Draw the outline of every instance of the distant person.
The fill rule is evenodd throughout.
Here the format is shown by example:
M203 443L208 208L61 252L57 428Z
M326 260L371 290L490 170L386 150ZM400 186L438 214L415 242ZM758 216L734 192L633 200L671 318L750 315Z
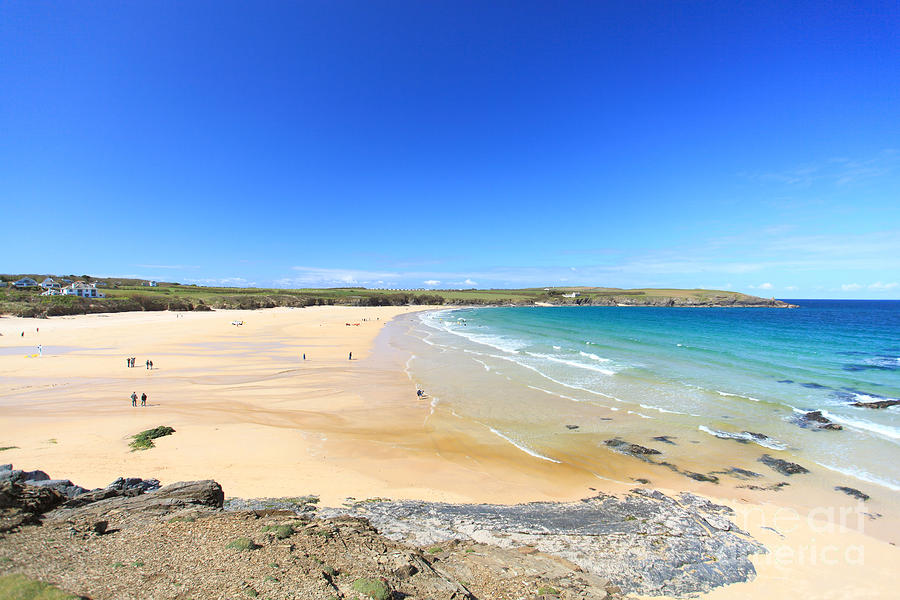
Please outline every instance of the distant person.
M306 355L307 354L303 353L302 358L303 361L306 361Z
M133 392L131 396L132 406L135 407L137 406L137 396L136 392Z
M42 345L39 344L37 348L38 348L39 357L40 356L42 356L42 350L43 352Z
M148 371L150 368L150 363L149 359L145 361L145 366Z
M424 391L421 389L417 389L417 397L422 398L424 395Z
M348 357L349 358L347 359L352 361L352 352L350 352Z
M153 368L153 361L151 360L149 360L149 369L152 370Z
M130 367L130 358L126 358L126 366L129 367Z
M146 406L147 396L147 394L146 393L142 393L141 398L141 406Z

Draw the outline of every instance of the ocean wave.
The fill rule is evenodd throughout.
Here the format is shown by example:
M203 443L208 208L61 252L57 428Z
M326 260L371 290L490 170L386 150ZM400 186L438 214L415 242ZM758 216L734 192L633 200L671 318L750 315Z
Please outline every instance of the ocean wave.
M896 442L900 440L900 428L880 424L865 420L848 417L832 413L828 411L822 410L822 415L827 418L848 428L860 431L864 431ZM802 413L807 411L794 409Z
M556 357L550 355L538 353L526 352L530 356L573 367L600 373L606 375L613 375L617 372L611 369L607 369Z
M820 466L835 472L843 474L865 482L870 483L884 487L893 491L900 491L900 483L890 479L879 477L861 469L854 468L838 467L823 463L815 462Z
M715 390L718 395L725 397L731 397L742 398L750 400L756 402L760 402L760 399L752 397L739 394L732 393Z
M561 350L561 347L560 346L552 345L553 349L557 350Z
M537 458L554 463L560 464L561 461L545 456L510 438L495 429L491 427L490 431L522 451L536 458Z
M578 353L581 354L580 355L593 360L601 362L611 362L611 359L601 357L597 355L592 353L587 353L582 351Z
M563 382L552 377L541 371L535 367L509 356L495 355L486 355L494 358L507 361L532 371L549 381L567 388L584 392L619 402L624 403L625 401L614 396L583 387ZM613 407L612 410L618 410Z
M493 369L486 363L478 359L473 358L474 361L482 365L487 372L489 372Z
M783 450L788 447L784 444L771 438L761 438L745 431L741 432L727 432L719 430L711 429L704 425L698 427L699 430L714 436L720 439L731 439L739 441L745 441L754 443L763 447L775 450Z
M536 386L527 385L528 388L543 392L547 394L551 395L572 401L577 402L583 402L585 401L576 398L541 388ZM598 406L603 406L602 404Z
M687 415L690 413L685 413L683 412L666 409L659 407L651 405L647 405L639 402L639 406L645 409L657 411L661 413L676 414L683 415ZM696 414L691 416L697 416Z
M642 418L647 419L653 419L653 417L646 415L636 411L628 410L627 413L629 414L633 414Z

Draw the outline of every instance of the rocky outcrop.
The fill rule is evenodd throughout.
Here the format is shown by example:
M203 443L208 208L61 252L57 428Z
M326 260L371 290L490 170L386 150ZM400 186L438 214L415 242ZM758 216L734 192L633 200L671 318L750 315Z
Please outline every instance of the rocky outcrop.
M623 498L602 495L574 503L534 503L511 506L497 505L460 505L411 501L360 503L345 509L322 509L325 516L350 515L368 518L386 537L423 546L446 543L453 540L469 540L503 548L529 547L571 561L592 576L608 580L626 592L650 595L674 595L702 593L718 586L748 580L756 574L749 555L765 552L764 548L729 520L731 508L715 505L695 495L684 493L675 498L653 491L638 489Z
M62 503L65 498L57 491L47 487L37 487L7 480L0 483L0 532L7 532L26 524L38 523L41 515Z
M169 516L177 512L192 509L196 511L208 511L222 508L224 500L223 490L217 482L210 480L181 482L160 488L151 492L134 495L118 495L108 496L83 505L64 506L46 515L49 521L73 521L86 522L104 519L115 525L120 526L138 518Z

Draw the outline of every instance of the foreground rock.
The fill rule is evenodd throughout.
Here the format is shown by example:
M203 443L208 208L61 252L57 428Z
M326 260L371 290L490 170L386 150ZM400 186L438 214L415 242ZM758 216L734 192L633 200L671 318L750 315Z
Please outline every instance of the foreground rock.
M749 580L756 574L749 555L765 552L763 547L729 521L730 508L714 505L699 497L684 492L676 500L659 492L637 489L624 498L602 495L575 503L535 503L512 506L494 505L460 505L409 501L360 503L346 509L322 509L325 515L348 515L366 517L388 538L425 546L463 540L507 548L527 547L571 561L589 574L610 581L626 592L650 595L676 595L700 593L722 585Z
M393 599L558 598L562 600L611 599L625 591L655 596L693 594L752 578L755 572L749 556L766 550L727 518L733 511L686 492L673 499L657 491L635 490L623 498L603 495L573 503L536 503L512 506L377 501L357 503L344 509L319 509L317 516L314 496L275 499L231 500L223 511L224 491L215 481L180 482L154 490L155 481L117 479L110 487L68 499L56 489L10 481L0 482L0 510L19 511L15 531L0 535L0 574L15 573L58 583L63 589L98 600L126 598L230 598L243 596L277 598L357 598L360 594ZM645 455L625 444L627 452Z
M39 522L40 516L63 502L64 498L59 492L51 488L31 486L22 483L10 481L1 481L0 486L0 533L13 530L23 525Z
M224 494L220 485L211 479L202 481L184 482L172 484L151 492L132 496L124 495L117 495L100 499L85 505L64 506L45 515L46 521L66 521L74 523L96 522L102 520L108 521L111 525L120 526L136 520L143 520L149 517L162 517L185 511L196 513L222 508L224 500Z

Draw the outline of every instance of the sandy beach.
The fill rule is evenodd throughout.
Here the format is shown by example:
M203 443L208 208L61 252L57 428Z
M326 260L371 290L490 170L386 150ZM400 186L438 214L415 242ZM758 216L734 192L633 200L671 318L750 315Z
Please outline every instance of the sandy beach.
M452 419L433 417L429 400L416 397L416 382L402 369L405 358L379 335L388 321L422 307L319 308L242 311L129 313L36 319L0 318L0 447L12 446L0 458L24 469L40 469L87 487L101 487L121 475L160 479L164 482L212 478L221 483L227 496L247 497L320 496L323 505L338 506L348 498L404 498L436 501L510 503L546 500L577 500L599 492L620 493L632 486L598 480L578 470L529 457L512 445ZM739 494L673 476L654 485L669 494L689 488L735 508L737 524L770 548L770 554L756 558L757 580L714 591L713 598L740 598L751 592L778 597L801 590L805 597L888 597L900 553L895 546L896 514L873 520L870 510L848 498L843 507L828 501L745 491ZM159 439L151 450L134 452L127 446L135 433L161 425L173 426L175 434ZM640 472L631 458L621 457L622 479ZM130 393L148 394L148 406L131 407ZM126 357L136 356L135 368L126 367Z

